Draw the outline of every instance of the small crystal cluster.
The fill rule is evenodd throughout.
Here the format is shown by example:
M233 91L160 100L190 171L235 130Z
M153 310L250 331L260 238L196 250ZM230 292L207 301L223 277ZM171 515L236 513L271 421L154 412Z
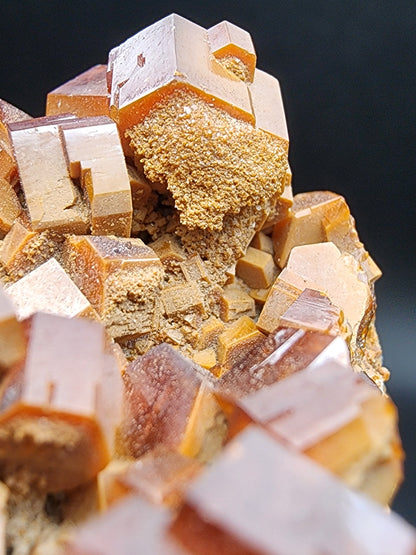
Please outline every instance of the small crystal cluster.
M382 274L358 238L350 210L341 195L326 191L293 195L288 157L288 136L278 80L256 68L256 56L249 33L225 21L207 30L179 16L171 14L110 51L107 65L96 65L48 94L45 117L33 118L0 100L0 372L0 551L16 555L199 554L415 554L416 534L410 526L381 507L390 503L402 478L402 454L395 406L384 390L387 377L376 332L374 283Z

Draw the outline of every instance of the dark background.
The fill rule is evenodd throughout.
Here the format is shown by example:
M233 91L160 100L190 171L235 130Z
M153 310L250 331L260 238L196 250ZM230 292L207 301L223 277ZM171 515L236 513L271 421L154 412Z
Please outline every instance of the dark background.
M280 78L291 140L290 157L295 192L317 189L330 189L345 196L356 219L359 235L385 274L377 285L378 305L377 321L386 364L393 373L388 390L399 407L402 436L407 455L406 479L393 508L416 525L416 444L414 428L416 421L416 379L414 371L416 296L415 292L416 256L415 196L416 182L416 4L415 0L376 1L298 0L266 2L250 0L231 2L212 0L203 4L192 1L101 1L0 0L0 97L35 116L43 115L46 93L96 63L106 63L108 51L142 28L174 11L206 27L226 19L250 31L257 51L258 66Z

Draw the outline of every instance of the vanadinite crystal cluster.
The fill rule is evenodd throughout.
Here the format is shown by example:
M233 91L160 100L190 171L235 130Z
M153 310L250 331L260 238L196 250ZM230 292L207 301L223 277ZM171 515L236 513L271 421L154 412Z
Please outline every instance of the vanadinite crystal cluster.
M389 373L383 366L374 320L375 310L374 284L381 272L359 240L346 200L335 192L321 191L292 195L285 116L278 80L256 68L256 56L249 33L225 21L207 30L173 14L133 36L110 52L107 65L96 65L48 94L46 116L35 119L0 100L0 373L0 552L15 555L117 555L156 554L396 555L416 553L416 532L387 508L401 480L403 456L398 433L396 408L383 387Z

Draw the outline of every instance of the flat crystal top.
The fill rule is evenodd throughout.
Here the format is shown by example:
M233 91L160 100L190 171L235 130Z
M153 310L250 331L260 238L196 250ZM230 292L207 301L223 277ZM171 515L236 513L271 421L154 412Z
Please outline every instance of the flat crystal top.
M249 427L233 441L207 470L190 487L186 496L187 504L197 512L204 523L201 528L201 542L205 523L233 537L250 552L283 555L324 553L330 555L376 555L394 553L412 555L416 547L416 538L414 530L397 516L387 514L384 509L349 489L328 473L304 457L296 454L273 440L268 434L255 427ZM210 538L216 534L215 529L210 531Z

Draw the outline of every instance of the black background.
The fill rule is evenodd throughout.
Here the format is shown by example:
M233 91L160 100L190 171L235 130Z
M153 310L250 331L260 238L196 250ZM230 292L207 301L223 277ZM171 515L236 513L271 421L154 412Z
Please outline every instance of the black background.
M98 1L0 0L0 97L35 116L43 115L46 93L96 63L106 63L108 51L137 31L174 11L206 27L226 19L250 31L257 51L259 67L280 78L291 140L290 157L295 192L318 189L330 189L345 196L356 219L360 236L385 274L377 286L378 304L377 323L384 351L385 363L392 371L389 391L399 407L402 436L407 455L406 480L395 502L395 509L416 525L416 442L414 437L416 384L414 369L416 296L415 291L416 228L415 224L416 154L416 2L412 0L378 1L296 0L268 2L249 0L230 2L212 0L203 4L192 1Z

